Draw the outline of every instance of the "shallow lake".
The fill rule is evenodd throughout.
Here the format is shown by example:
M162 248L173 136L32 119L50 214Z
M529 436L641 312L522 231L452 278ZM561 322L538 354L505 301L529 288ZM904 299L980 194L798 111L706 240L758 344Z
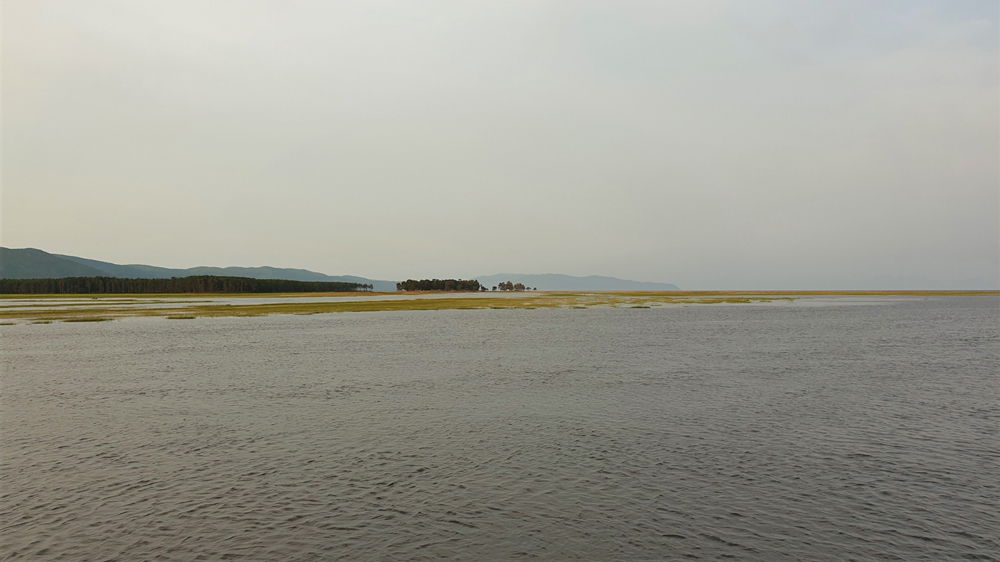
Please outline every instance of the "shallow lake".
M330 560L463 559L630 560L699 559L795 560L1000 558L1000 296L812 300L809 306L768 305L566 309L420 311L173 320L140 318L112 322L1 326L0 558L40 560Z

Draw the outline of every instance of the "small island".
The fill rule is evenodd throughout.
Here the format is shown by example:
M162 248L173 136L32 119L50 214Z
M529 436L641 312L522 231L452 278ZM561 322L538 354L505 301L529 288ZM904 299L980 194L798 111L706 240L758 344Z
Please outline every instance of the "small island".
M478 280L444 279L431 279L417 280L410 279L396 284L397 291L401 292L424 291L473 292L485 292L491 290L480 284ZM519 292L538 289L530 288L521 283L514 283L507 281L492 287L492 291L512 291Z

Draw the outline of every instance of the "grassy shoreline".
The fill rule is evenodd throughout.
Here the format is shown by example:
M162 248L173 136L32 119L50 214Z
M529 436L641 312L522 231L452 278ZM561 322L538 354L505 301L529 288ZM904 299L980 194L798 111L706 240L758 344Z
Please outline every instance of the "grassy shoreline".
M663 306L730 304L746 304L791 301L804 297L821 296L910 296L914 297L949 296L1000 295L998 291L712 291L708 292L536 292L505 295L494 293L464 293L457 296L428 299L415 298L391 299L378 297L400 296L402 293L320 293L168 295L9 295L0 302L0 321L5 325L25 323L78 322L100 322L123 318L158 317L169 319L193 319L203 317L249 317L285 314L303 315L354 312L374 312L440 310L524 309L582 309L596 307L632 308L640 309ZM367 300L332 300L320 302L237 303L211 303L205 299L325 297L357 297L377 297ZM405 293L409 297L424 295L455 295L441 292ZM49 301L43 304L17 305L18 300ZM66 299L88 301L65 303Z
M695 296L896 296L979 296L1000 295L1000 290L843 290L823 290L761 291L732 291L537 291L518 293L474 292L425 291L403 292L319 292L297 293L120 293L42 294L0 294L0 301L9 300L70 299L75 300L98 299L207 298L256 298L394 296L408 296L442 294L475 296L484 298L505 295L529 296L534 295L619 295L688 297Z

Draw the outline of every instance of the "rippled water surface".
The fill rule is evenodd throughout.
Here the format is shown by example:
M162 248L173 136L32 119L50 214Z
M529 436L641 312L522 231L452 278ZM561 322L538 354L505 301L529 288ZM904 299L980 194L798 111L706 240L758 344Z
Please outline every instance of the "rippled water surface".
M703 306L643 309L421 311L184 320L138 319L86 324L2 326L2 463L0 475L0 558L41 560L357 560L432 559L667 560L680 558L774 560L913 560L1000 559L1000 374L998 297L941 297L813 306Z

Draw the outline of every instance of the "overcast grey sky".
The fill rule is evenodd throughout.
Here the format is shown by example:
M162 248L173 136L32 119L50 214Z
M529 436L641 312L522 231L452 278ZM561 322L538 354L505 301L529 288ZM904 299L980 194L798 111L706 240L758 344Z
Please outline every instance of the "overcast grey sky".
M991 0L669 2L513 1L74 1L4 0L2 4L2 244L118 262L172 266L272 265L378 278L466 277L500 272L590 274L675 283L686 289L1000 288L1000 3Z

